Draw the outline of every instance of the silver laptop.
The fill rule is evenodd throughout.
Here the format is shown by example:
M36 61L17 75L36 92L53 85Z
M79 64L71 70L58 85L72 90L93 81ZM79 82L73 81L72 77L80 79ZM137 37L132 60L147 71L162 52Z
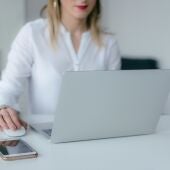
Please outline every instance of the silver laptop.
M160 117L160 114L163 113L164 108L170 89L170 70L128 70L124 71L93 71L71 72L66 72L63 78L59 97L59 101L55 115L55 119L53 123L34 124L32 127L50 138L53 143L87 140L106 138L127 136L149 134L153 133L155 130Z

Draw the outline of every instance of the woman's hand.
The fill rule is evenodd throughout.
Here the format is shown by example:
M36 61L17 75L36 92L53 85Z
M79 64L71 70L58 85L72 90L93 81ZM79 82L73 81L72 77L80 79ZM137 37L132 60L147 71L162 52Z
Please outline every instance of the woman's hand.
M0 131L4 131L2 130L7 129L16 130L21 128L21 126L25 126L23 127L27 128L27 123L20 119L18 113L18 112L13 109L9 107L1 109L0 110Z

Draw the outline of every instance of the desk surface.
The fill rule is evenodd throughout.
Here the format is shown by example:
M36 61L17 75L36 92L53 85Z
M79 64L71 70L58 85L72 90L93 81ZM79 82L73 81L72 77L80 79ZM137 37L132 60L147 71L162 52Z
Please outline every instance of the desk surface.
M29 143L39 154L39 157L35 159L20 160L16 161L8 162L0 160L0 169L5 170L35 170L33 169L42 170L103 170L166 170L170 170L170 116L162 116L155 134L149 135L130 137L117 138L98 140L80 142L76 142L61 144L53 144L48 140L42 136L30 130L27 135L22 139ZM5 137L1 132L0 137L1 139Z

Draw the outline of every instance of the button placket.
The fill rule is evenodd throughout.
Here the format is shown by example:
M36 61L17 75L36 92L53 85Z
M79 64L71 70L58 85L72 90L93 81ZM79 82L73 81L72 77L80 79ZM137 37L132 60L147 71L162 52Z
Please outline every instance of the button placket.
M64 32L65 36L66 34L65 39L65 45L67 49L69 56L72 61L73 65L73 69L76 71L78 71L80 68L80 62L86 51L88 47L90 38L89 36L89 32L83 33L83 35L82 35L80 44L79 51L76 53L73 46L70 33L65 31Z
M78 53L77 55L73 47L73 45L71 39L70 33L68 33L67 40L67 45L69 49L70 55L71 58L73 63L74 71L78 71L79 69L79 58Z

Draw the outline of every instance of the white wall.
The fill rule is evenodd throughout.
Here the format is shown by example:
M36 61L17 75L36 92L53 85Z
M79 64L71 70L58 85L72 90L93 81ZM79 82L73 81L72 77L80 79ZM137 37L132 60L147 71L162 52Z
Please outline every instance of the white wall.
M23 0L17 0L13 1L9 0L0 0L0 71L5 66L7 58L7 54L9 50L11 44L18 31L23 24L25 19L25 1Z
M112 32L116 33L119 43L121 50L122 55L143 56L152 56L156 58L160 61L160 66L163 68L170 68L170 0L103 0L104 12L103 22Z
M26 21L30 21L40 17L40 11L42 7L46 4L47 4L47 0L26 0Z

